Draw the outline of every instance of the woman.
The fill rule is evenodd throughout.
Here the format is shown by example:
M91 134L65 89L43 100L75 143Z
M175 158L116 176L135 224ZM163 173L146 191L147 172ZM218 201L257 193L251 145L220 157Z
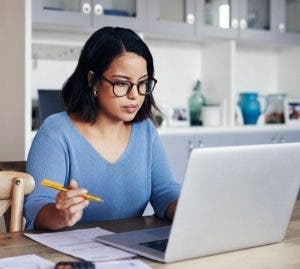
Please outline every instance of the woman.
M81 53L77 67L62 89L62 94L67 111L53 115L44 122L34 140L28 157L26 170L36 179L36 190L25 200L26 229L48 229L55 230L81 223L88 223L100 221L141 216L149 200L159 217L172 219L173 217L180 189L179 185L175 182L159 137L153 124L153 111L156 107L152 94L156 83L152 56L146 44L130 29L106 27L95 32L86 43ZM60 192L40 186L40 182L46 177L69 187L68 192ZM87 191L91 193L103 197L104 203L90 202L82 197Z

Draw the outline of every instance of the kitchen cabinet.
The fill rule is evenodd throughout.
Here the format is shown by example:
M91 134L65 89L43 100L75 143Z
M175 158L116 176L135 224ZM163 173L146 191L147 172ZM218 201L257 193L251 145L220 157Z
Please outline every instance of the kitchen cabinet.
M91 16L90 16L92 9L92 0L80 1L82 0L75 0L71 1L63 0L50 1L42 0L33 0L32 3L32 20L34 24L44 24L58 25L75 26L87 27L91 25Z
M300 2L297 0L241 0L240 4L239 39L253 39L263 41L270 41L278 43L295 44L300 42L300 19L299 15L300 11Z
M259 130L251 131L251 130L243 132L238 132L237 135L237 145L246 145L265 144L271 144L279 142L278 131L273 129L271 130L257 131Z
M34 0L32 3L32 20L35 28L44 28L57 29L58 25L62 30L85 31L89 31L90 28L98 28L109 25L110 26L118 26L131 28L137 31L145 31L145 0L121 0L123 1L113 0L108 1L102 0Z
M205 38L217 38L249 41L296 44L300 42L300 25L299 20L300 4L299 0L154 0L150 1L144 0L38 0L32 1L32 11L34 28L57 30L85 31L89 32L94 28L98 28L108 25L126 27L151 35L166 38L179 37L185 40L199 40Z
M196 35L203 37L220 37L228 39L236 39L238 34L239 20L239 0L197 0L196 3L196 12L197 16L196 23Z
M277 142L282 143L287 143L300 142L300 130L298 129L282 130L282 128L279 128L278 133Z
M300 2L297 0L282 0L278 1L277 13L278 25L278 30L280 33L279 38L281 42L294 44L295 43L299 43L300 41Z
M236 134L229 132L220 133L216 132L187 132L179 133L173 132L175 133L169 133L161 134L160 136L170 162L171 168L174 173L176 178L179 182L183 181L188 160L190 152L195 148L211 147L224 146L231 146L236 145Z
M278 0L231 0L233 1L225 0L202 0L197 2L197 10L196 14L198 15L197 24L197 29L196 31L197 35L205 37L206 36L226 38L241 40L270 41L274 41L278 38L277 23L277 16Z
M276 41L278 38L277 15L276 17L279 0L241 0L239 10L239 29L238 38L243 40L247 39L249 40L272 41Z
M170 34L180 36L194 36L195 14L195 0L153 0L151 1L147 1L147 19L148 23L147 28L147 32L154 33L159 33Z
M273 127L258 129L260 128L255 128L255 130L244 130L237 133L237 145L243 145L262 144L285 143L287 143L300 142L300 129L295 127L271 126Z
M180 134L172 133L170 134L162 134L161 137L162 142L166 151L169 162L176 179L180 182L183 182L186 167L190 152L196 145L194 139L194 134Z
M129 28L133 29L137 31L145 31L146 25L146 13L145 4L146 0L121 0L123 1L115 0L109 0L111 1L103 0L94 0L94 11L92 15L92 27L99 28L105 26L116 26Z
M175 177L179 182L183 181L188 160L190 153L194 148L213 147L235 146L242 145L272 144L275 143L285 143L300 142L300 127L274 126L263 126L259 127L247 127L225 128L201 128L171 129L165 130L160 128L158 131L170 163L171 168L174 173Z

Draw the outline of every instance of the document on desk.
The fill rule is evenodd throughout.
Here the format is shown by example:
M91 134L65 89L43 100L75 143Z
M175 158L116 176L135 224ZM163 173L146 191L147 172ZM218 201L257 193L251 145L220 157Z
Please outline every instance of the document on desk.
M18 256L5 258L0 259L0 269L42 269L40 268L47 269L52 269L54 268L54 264L45 259L40 257L36 255L20 255L22 256Z
M136 256L135 254L105 245L95 241L95 237L109 234L113 233L103 229L97 228L90 228L88 229L80 229L69 231L53 232L37 234L25 233L25 235L33 240L38 242L46 246L66 254L79 258L90 261L108 261L120 259L128 258Z
M150 269L152 268L145 263L140 260L134 259L130 259L132 260L124 260L100 263L101 262L96 262L95 265L96 269Z
M54 269L55 264L43 258L33 254L29 255L24 255L5 258L0 259L0 269ZM140 260L134 259L125 260L106 262L95 262L96 269L152 269L149 266Z

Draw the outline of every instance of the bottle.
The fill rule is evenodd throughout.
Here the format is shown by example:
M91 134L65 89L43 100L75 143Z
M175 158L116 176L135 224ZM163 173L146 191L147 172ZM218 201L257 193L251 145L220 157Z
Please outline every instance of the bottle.
M197 126L202 125L201 115L202 107L204 103L204 97L201 92L201 81L199 80L197 80L195 86L194 86L192 95L189 97L188 102L189 111L190 125L193 126Z

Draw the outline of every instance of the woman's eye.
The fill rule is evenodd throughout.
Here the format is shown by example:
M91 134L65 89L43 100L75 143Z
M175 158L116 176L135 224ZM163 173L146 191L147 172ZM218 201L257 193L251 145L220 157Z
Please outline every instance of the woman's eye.
M115 84L116 86L121 87L128 87L129 83L126 81L116 81Z
M142 85L147 85L148 84L148 80L146 80L139 82L139 85L144 86Z

